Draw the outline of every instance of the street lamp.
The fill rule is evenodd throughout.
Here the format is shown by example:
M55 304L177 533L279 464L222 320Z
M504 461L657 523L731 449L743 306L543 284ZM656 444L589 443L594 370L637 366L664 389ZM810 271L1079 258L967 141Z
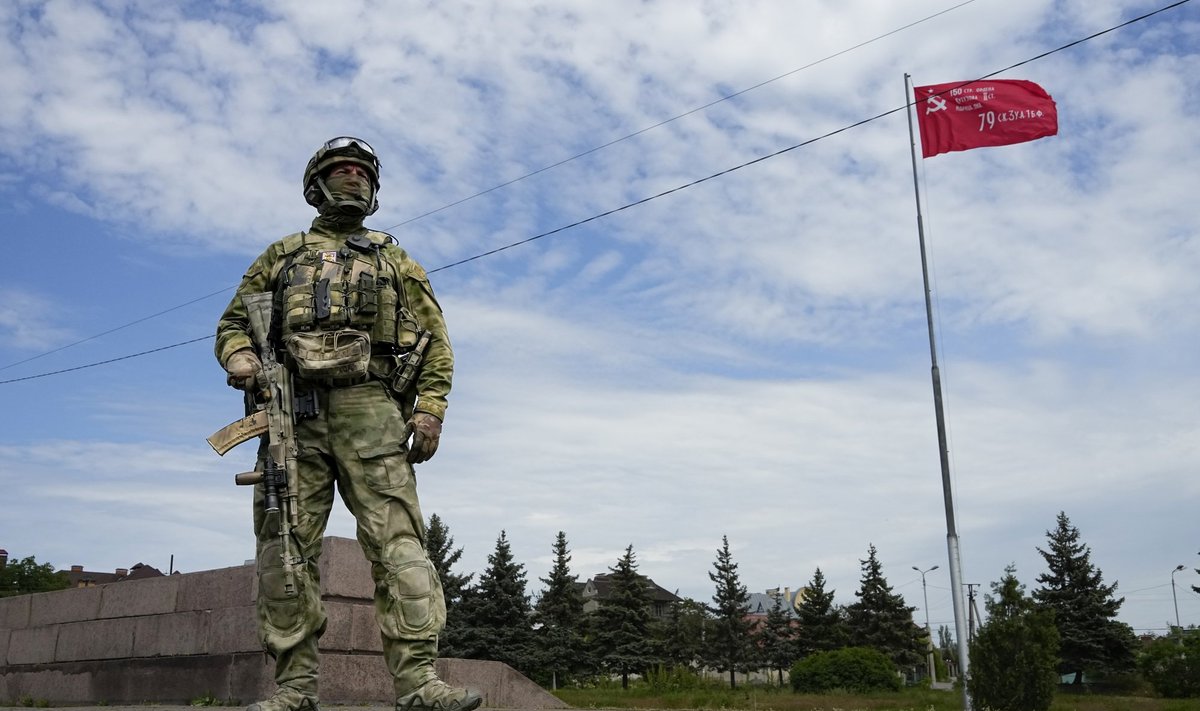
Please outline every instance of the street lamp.
M940 567L936 565L928 569L922 570L916 566L912 566L912 569L916 571L921 575L926 621L926 630L928 641L928 646L927 661L928 673L931 683L936 681L932 638L929 619L929 614L926 582L925 577L926 573L931 572Z
M1181 626L1179 616L1174 577L1176 573L1185 569L1184 564L1178 564L1171 572L1171 582L1172 592L1176 622L1176 629L1179 630Z

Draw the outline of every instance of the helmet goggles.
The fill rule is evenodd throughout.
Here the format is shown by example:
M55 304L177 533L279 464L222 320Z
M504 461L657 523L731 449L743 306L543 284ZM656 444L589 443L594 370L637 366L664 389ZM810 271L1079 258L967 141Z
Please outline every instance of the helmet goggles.
M348 136L341 136L329 140L323 145L322 150L326 152L346 148L355 147L378 160L376 153L372 146L365 141L359 138Z
M304 175L305 190L307 191L316 177L338 162L346 161L358 164L370 171L372 181L378 189L381 164L373 147L362 139L350 136L341 136L326 141L317 151L309 162Z
M373 193L378 191L381 165L374 149L369 143L360 138L349 136L340 136L328 140L316 152L307 164L304 174L304 194L307 202L318 209L330 199L329 193L321 178L332 166L344 162L355 163L370 172L369 179L372 185ZM365 214L372 214L378 205L374 195L371 195Z

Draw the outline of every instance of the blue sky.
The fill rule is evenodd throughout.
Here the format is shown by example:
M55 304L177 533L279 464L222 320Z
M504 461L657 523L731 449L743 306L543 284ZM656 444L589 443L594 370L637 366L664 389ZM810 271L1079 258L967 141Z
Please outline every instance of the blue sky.
M398 12L385 2L161 4L17 1L3 5L0 87L0 227L10 258L0 293L0 381L86 365L210 335L230 292L188 303L233 284L268 243L311 222L299 185L305 161L326 138L347 133L369 139L383 158L382 209L368 224L389 231L429 270L658 194L900 106L905 71L920 85L976 78L1161 7L1149 2L1036 1L780 3L445 3ZM723 534L750 590L803 585L819 565L843 604L852 600L868 545L875 543L887 578L924 620L917 567L942 566L928 577L932 624L953 621L906 123L902 112L574 229L432 275L458 356L442 451L419 471L424 512L440 514L464 550L463 571L481 571L502 528L538 590L557 530L566 532L581 579L606 570L631 543L646 575L702 601ZM987 585L1011 562L1029 588L1045 567L1036 549L1064 510L1126 601L1120 617L1138 629L1161 632L1174 617L1170 573L1175 566L1181 622L1200 623L1198 536L1197 314L1200 19L1191 3L1002 75L1039 82L1058 102L1060 135L1031 143L942 155L920 163L965 581ZM232 486L232 474L252 466L249 446L218 459L203 438L241 412L205 340L137 358L1 385L5 416L0 441L0 545L13 555L101 571L140 562L187 571L237 565L252 556L248 491ZM410 219L787 73L782 79L416 221ZM328 533L353 537L351 518L339 509ZM89 338L170 308L169 314Z

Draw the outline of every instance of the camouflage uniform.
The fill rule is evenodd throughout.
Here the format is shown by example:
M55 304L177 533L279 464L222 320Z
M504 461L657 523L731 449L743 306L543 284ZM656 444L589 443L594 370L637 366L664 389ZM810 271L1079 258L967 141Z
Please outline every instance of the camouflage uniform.
M408 462L405 423L416 411L444 419L454 363L443 317L424 270L386 235L319 215L310 230L276 241L250 266L218 325L215 352L223 366L234 353L252 347L243 295L264 292L276 293L277 334L287 336L293 321L300 328L321 332L327 322L371 335L370 377L360 382L315 382L293 374L295 393L315 396L317 415L296 421L299 526L294 529L295 547L305 561L296 576L297 596L286 596L277 521L263 512L263 485L255 486L254 523L257 540L259 638L276 661L277 694L253 711L292 711L317 704L318 642L327 622L320 596L318 564L322 538L332 506L335 486L357 523L357 538L372 568L376 617L382 633L385 664L394 677L398 708L457 710L477 707L478 696L447 686L436 678L437 637L445 623L445 605L440 581L424 549L425 532L412 464ZM412 347L423 329L432 334L415 385L398 395L388 378L396 369L399 354ZM332 308L323 319L313 319L311 291L325 277ZM306 304L294 297L298 284L310 294ZM260 466L265 458L265 441L259 450Z

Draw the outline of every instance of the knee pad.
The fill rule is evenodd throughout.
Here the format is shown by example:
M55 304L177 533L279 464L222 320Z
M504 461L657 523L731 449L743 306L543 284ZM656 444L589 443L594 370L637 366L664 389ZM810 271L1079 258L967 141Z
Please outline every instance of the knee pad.
M421 638L437 634L445 625L445 605L440 584L419 540L413 537L403 536L384 546L381 564L387 572L377 584L376 603L377 616L384 636L392 639Z
M281 559L282 543L277 537L262 545L257 559L258 590L256 602L257 618L261 643L274 656L294 647L304 638L322 631L326 622L318 588L313 583L307 564L299 565L295 571L296 595L289 597L286 592L285 581L286 576Z

